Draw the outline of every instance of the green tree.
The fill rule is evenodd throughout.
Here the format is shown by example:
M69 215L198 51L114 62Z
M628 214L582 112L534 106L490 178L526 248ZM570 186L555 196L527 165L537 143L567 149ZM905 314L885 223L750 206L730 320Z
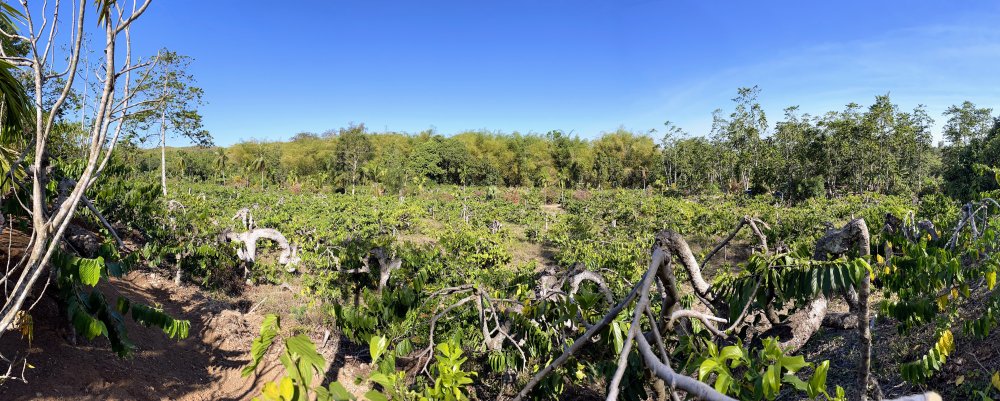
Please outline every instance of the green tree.
M250 161L248 168L251 172L252 171L256 172L260 174L260 183L262 190L265 186L265 175L267 171L267 159L262 155Z
M942 158L941 172L947 194L962 200L971 200L980 193L996 188L996 182L989 177L984 177L974 173L972 166L976 164L995 165L1000 158L1000 118L992 116L992 109L979 107L966 100L962 105L949 107L943 114L947 119L943 129L944 135L948 142L941 150Z
M228 159L228 156L225 148L220 148L215 150L214 154L215 156L214 167L221 177L223 185L227 184L226 183L226 171Z
M356 125L351 124L348 128L341 129L338 135L335 150L335 163L337 170L346 176L346 181L350 182L352 195L354 194L356 185L361 177L361 170L365 163L369 161L374 155L374 150L365 128L364 124Z
M730 115L728 120L724 118L717 112L714 119L713 128L715 135L733 151L733 159L729 160L729 164L745 191L749 189L755 173L760 166L760 159L758 154L762 145L762 140L768 128L767 118L758 101L760 90L757 86L739 88L737 97L732 99L735 104L735 109Z
M209 132L203 128L202 117L197 109L202 105L203 90L195 85L195 77L188 71L192 61L190 57L162 48L156 58L156 64L149 78L138 90L151 93L158 92L158 100L154 109L138 117L147 120L158 118L160 131L161 167L161 185L164 196L167 196L166 173L166 143L169 133L182 136L198 146L207 147L212 146L213 141Z
M953 146L964 146L969 144L975 140L984 140L994 125L994 119L992 115L992 109L988 108L980 108L970 101L964 101L960 106L952 105L942 114L948 118L943 128L943 134L945 139Z
M623 129L619 129L613 132L605 134L593 143L595 158L594 168L600 183L614 187L623 187L644 188L652 179L651 175L661 171L658 167L662 160L656 145L650 136L644 135L638 135Z

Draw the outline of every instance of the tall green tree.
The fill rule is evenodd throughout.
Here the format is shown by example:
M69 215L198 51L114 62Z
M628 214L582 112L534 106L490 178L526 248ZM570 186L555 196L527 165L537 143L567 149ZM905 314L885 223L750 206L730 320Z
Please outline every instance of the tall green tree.
M984 140L994 125L994 118L992 115L992 109L978 107L973 103L969 101L965 101L960 105L952 105L942 114L948 118L943 128L943 137L953 146L964 146L969 144L975 140Z
M976 164L997 165L1000 158L1000 117L993 117L991 108L980 108L968 100L959 105L949 107L943 114L946 119L943 129L944 137L948 141L942 149L942 177L945 183L945 192L951 196L963 200L970 200L980 193L996 188L996 182L989 177L984 177L974 173L972 166Z
M225 148L218 148L214 153L215 157L214 166L216 170L222 179L222 184L225 185L226 183L226 169L228 166L228 156Z
M351 195L355 194L355 188L361 176L362 167L374 156L374 149L365 128L364 124L356 125L353 124L348 127L340 130L336 140L335 155L335 164L337 169L346 179L350 183L351 189Z
M733 157L729 162L733 173L745 190L749 189L753 180L753 175L760 165L759 153L762 143L762 139L768 130L767 119L762 107L758 101L760 90L758 86L739 88L737 96L731 100L736 104L734 110L727 119L722 117L720 112L714 118L713 127L716 137L727 145L733 151Z
M196 85L196 80L189 70L192 58L167 49L161 49L156 58L156 63L149 80L139 89L150 92L158 92L159 98L155 108L144 116L146 120L157 118L159 123L161 159L161 185L164 196L167 196L166 171L166 145L169 134L177 135L186 139L197 146L208 147L213 145L212 135L203 128L202 117L198 110L203 104L202 98L204 91Z

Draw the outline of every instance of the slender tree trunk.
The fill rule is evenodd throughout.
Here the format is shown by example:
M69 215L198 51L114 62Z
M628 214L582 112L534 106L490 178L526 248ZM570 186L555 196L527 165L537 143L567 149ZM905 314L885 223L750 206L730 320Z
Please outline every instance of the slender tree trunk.
M352 181L352 187L351 196L355 195L355 190L357 171L358 166L357 168L358 161L356 157L353 162L352 173L351 179Z
M166 174L165 149L166 135L166 104L164 104L161 113L161 125L160 129L161 143L161 184L163 196L167 197ZM166 82L164 82L164 88L163 93L165 97L167 92L166 86Z
M869 387L871 364L871 359L872 337L870 329L869 295L870 293L870 276L866 270L859 286L858 296L859 306L859 310L858 314L860 318L858 322L859 328L859 335L862 341L861 357L858 380L860 395L859 399L862 401L868 401L867 391Z

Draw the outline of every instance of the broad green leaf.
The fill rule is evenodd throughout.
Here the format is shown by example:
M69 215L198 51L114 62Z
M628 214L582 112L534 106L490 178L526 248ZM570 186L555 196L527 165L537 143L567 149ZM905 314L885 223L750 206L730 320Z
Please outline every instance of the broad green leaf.
M278 316L273 314L267 314L262 323L259 336L253 340L251 347L251 363L246 366L242 371L242 376L246 377L252 374L272 344L275 337L277 336L280 325L280 320Z
M394 386L395 382L394 378L382 373L378 372L374 372L369 376L369 380L378 384L385 388L391 388Z
M275 400L280 400L281 395L279 387L274 382L266 383L261 393L268 399Z
M78 258L76 261L79 271L79 276L82 283L92 287L97 285L100 279L102 270L104 266L104 262L103 257L98 256L96 259Z
M710 358L704 360L701 364L699 368L699 381L705 381L705 378L712 372L713 372L718 365L718 362L714 359Z
M622 329L618 321L612 322L611 329L616 353L621 353L624 346L624 342L623 338Z
M826 386L827 374L829 370L830 363L828 360L822 362L816 367L815 371L809 381L809 391L808 393L811 398L814 398L824 391L825 393Z
M372 336L369 341L370 354L371 358L373 364L377 362L378 360L388 347L388 342L386 337L382 336Z
M339 382L334 382L329 385L329 391L331 396L334 401L353 401L357 399Z
M860 259L856 259L856 263L862 268L867 271L871 280L874 280L875 278L874 272L870 264L864 259L858 258Z
M744 353L742 347L731 345L723 348L719 357L720 359L725 360L738 360L742 359Z
M729 373L725 371L720 371L717 376L716 381L714 387L717 391L724 394L728 393L729 387L733 380Z
M781 356L780 361L781 367L793 373L809 365L809 363L805 361L804 357L800 355L801 356Z
M286 400L293 400L295 396L295 387L292 380L288 377L284 377L281 381L279 388L279 392L282 398Z
M809 393L809 384L802 380L798 377L793 374L789 373L784 376L782 380L783 382L791 384L795 388L800 391Z
M773 400L777 396L780 386L780 368L776 365L769 365L762 379L764 396L769 400Z
M122 296L118 296L116 303L116 310L123 315L128 313L130 308L131 303L129 299Z
M72 314L72 320L74 327L78 333L83 334L88 340L92 340L99 335L107 336L108 332L106 325L101 321L95 318L78 306L77 306Z
M316 373L320 373L325 365L325 359L316 351L315 346L309 338L304 333L285 340L287 352L298 356L303 362L307 363L314 369ZM308 372L301 372L304 374L310 373Z
M378 391L374 390L370 390L364 394L364 398L370 401L388 401L388 399L385 395Z

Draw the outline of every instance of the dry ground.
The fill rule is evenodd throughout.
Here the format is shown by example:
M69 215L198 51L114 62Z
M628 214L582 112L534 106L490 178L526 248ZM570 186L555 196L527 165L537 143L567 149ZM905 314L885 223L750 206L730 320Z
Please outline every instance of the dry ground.
M228 300L211 298L196 287L188 285L177 286L170 280L155 272L132 272L123 279L98 286L108 296L122 294L137 302L160 306L175 317L191 320L190 337L179 341L169 340L159 329L142 327L128 319L129 336L138 348L132 357L119 358L110 349L108 341L102 337L89 342L81 338L78 346L71 344L64 328L68 327L53 300L44 298L32 312L37 330L31 345L17 333L8 333L0 342L0 351L9 356L27 350L29 363L35 367L24 372L28 382L9 381L0 387L0 400L245 400L257 395L265 383L276 379L284 373L274 351L258 369L259 375L243 378L239 372L249 361L249 349L265 313L270 309L295 304L294 293L275 286L255 287L241 297ZM331 364L326 380L342 380L354 392L361 393L367 389L350 386L355 377L367 373L367 367L361 359L368 352L341 340L339 335L332 334L320 351ZM323 344L324 329L309 332L316 344Z

